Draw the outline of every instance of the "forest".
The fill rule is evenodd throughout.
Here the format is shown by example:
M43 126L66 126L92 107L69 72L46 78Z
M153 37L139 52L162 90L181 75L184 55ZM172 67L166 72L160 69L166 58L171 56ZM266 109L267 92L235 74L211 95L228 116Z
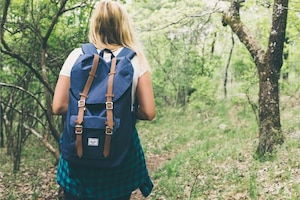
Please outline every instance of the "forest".
M150 122L138 121L137 126L140 138L144 149L148 167L155 186L148 199L300 199L300 163L298 157L300 153L300 104L299 79L300 69L298 65L300 58L300 0L124 0L120 2L125 6L132 19L136 31L152 69L151 73L157 111L156 118ZM61 191L55 179L56 168L60 157L59 142L64 126L64 116L52 114L52 100L57 79L62 65L71 51L88 41L89 21L97 0L0 0L0 200L29 199L62 199ZM143 199L139 191L134 191L131 199Z

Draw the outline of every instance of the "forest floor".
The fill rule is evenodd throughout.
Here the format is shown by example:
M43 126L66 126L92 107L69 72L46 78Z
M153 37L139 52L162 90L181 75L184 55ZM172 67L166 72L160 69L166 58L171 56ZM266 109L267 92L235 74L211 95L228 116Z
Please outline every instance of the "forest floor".
M0 171L0 200L17 199L9 192L14 191L18 191L19 194L22 194L22 200L28 199L33 200L31 199L40 200L57 200L55 199L62 200L63 198L63 193L58 188L56 181L56 167L51 167L46 171L40 172L36 172L35 169L25 169L15 177L15 181L7 176L13 177L15 175L11 174L5 174ZM159 168L165 161L170 159L168 155L148 155L147 159L147 163L148 169L150 174ZM138 189L132 193L131 200L140 200L145 199ZM32 183L32 176L37 176L39 180L37 183ZM10 181L5 180L10 178ZM29 196L27 198L23 196Z
M145 149L146 161L150 175L154 182L154 189L150 197L144 198L138 189L132 193L131 200L165 200L174 199L183 200L187 199L240 200L256 199L261 200L275 199L286 200L300 200L300 163L299 159L300 151L300 94L295 98L281 98L283 107L281 116L286 142L276 150L276 155L273 160L266 162L260 162L254 159L252 154L258 143L258 138L255 133L251 135L253 129L249 126L250 120L243 120L245 113L241 118L238 114L236 106L229 110L229 117L212 115L212 124L202 125L211 121L197 121L197 116L190 116L187 121L185 116L171 113L165 119L161 118L159 122L164 125L156 124L152 125L151 130L146 127L142 129L141 140ZM31 147L24 152L24 157L29 158L21 164L20 172L15 174L11 173L12 165L12 159L6 155L6 148L0 148L0 200L63 200L62 195L56 182L56 169L45 152L39 148ZM218 124L224 124L225 119L237 125L237 129L222 131ZM191 165L195 158L202 162L197 162L195 166ZM170 127L177 127L172 130L166 130ZM158 131L154 128L161 129L162 127L166 129ZM184 133L186 127L191 128ZM245 107L241 107L242 112ZM160 134L159 136L153 134Z
M149 170L149 174L153 174L151 173L157 170L161 167L162 167L163 163L171 159L169 155L148 155L146 160L148 169ZM140 200L145 199L139 190L137 190L132 193L131 200ZM154 184L155 186L155 183Z
M24 169L13 178L13 173L4 173L0 170L0 200L63 200L63 194L59 190L55 179L56 173L56 167L50 167L48 170ZM289 155L285 155L287 156L281 160L280 164L281 166L276 167L273 173L277 181L273 183L270 181L265 182L264 188L261 192L274 197L273 199L278 199L278 192L284 188L287 189L292 189L292 184L300 184L300 168L296 167L290 167L287 161L289 159ZM161 155L147 154L147 164L150 175L153 176L155 171L159 170L164 164L172 159L172 156L168 154L159 154ZM264 168L258 172L259 174L259 182L264 182L265 177L269 177L267 174L275 163L269 162L271 163L266 164ZM252 199L245 193L232 193L231 197L227 196L226 200L238 200L242 199L247 200ZM151 197L144 198L139 190L137 190L132 193L131 200L138 200L155 199ZM287 173L288 170L291 175L292 179L290 183L286 183L282 174ZM300 131L296 131L288 136L299 141L300 137ZM245 161L240 163L240 168L244 168L249 165ZM208 199L219 199L212 193ZM270 198L264 198L263 194L258 196L262 196L257 200L263 200ZM19 195L22 196L21 198L15 197ZM37 177L35 182L33 177ZM164 198L159 198L159 200L166 199ZM298 153L293 152L297 154L300 153L298 148ZM218 177L218 179L222 179L222 177ZM230 185L225 186L230 188ZM155 180L154 181L154 185L156 185ZM287 199L286 197L281 199ZM296 198L290 198L294 200Z

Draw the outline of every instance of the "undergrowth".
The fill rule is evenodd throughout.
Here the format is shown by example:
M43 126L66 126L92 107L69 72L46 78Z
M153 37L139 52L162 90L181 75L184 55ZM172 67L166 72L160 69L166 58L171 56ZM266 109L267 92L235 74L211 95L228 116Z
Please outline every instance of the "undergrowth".
M213 106L199 112L195 109L187 108L169 108L160 111L155 120L151 122L145 122L141 121L137 123L138 130L147 160L152 160L156 166L148 168L155 185L153 192L148 199L154 200L197 199L300 199L300 162L298 158L300 151L300 131L298 123L300 117L298 104L289 105L289 98L282 109L282 128L287 138L283 145L277 147L272 160L262 162L256 159L254 154L258 144L258 130L255 116L246 101L230 100L221 100ZM12 172L12 158L6 156L4 148L0 149L1 158L0 163L0 189L1 199L56 199L58 188L55 179L55 170L54 161L51 154L32 136L28 141L22 155L21 170L14 176ZM159 162L152 158L162 158Z
M171 159L167 160L162 167L151 173L156 185L150 199L273 199L300 199L299 187L300 179L299 168L300 162L298 158L300 151L299 147L300 131L296 121L282 118L282 126L286 136L286 141L282 146L278 146L270 160L263 162L255 159L255 153L258 143L258 126L250 106L245 103L227 103L221 102L203 114L195 111L176 109L167 110L150 125L146 123L140 123L139 126L141 139L147 153L151 154L170 155ZM282 110L283 116L288 115L294 119L299 118L299 113L290 108Z

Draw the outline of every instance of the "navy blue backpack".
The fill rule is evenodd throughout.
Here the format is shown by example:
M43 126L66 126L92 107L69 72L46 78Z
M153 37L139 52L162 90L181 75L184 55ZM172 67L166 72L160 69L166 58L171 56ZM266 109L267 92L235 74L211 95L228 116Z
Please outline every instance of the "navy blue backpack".
M115 58L111 51L112 58L110 62L106 62L103 58L104 52L110 50L102 50L99 55L94 44L82 44L83 53L76 61L71 71L70 81L69 102L68 110L66 118L66 125L62 136L61 149L63 158L71 164L76 165L95 167L113 167L118 166L122 162L128 151L136 122L135 111L132 107L132 82L134 70L130 60L135 56L135 52L125 47L122 50Z

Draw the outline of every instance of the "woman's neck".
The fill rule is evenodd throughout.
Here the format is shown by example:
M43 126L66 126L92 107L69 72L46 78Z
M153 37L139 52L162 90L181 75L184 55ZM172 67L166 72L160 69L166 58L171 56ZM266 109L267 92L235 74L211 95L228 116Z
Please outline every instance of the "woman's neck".
M101 49L108 49L113 52L117 51L120 47L121 49L121 46L120 45L110 44L108 45L104 45L106 46L101 47Z

